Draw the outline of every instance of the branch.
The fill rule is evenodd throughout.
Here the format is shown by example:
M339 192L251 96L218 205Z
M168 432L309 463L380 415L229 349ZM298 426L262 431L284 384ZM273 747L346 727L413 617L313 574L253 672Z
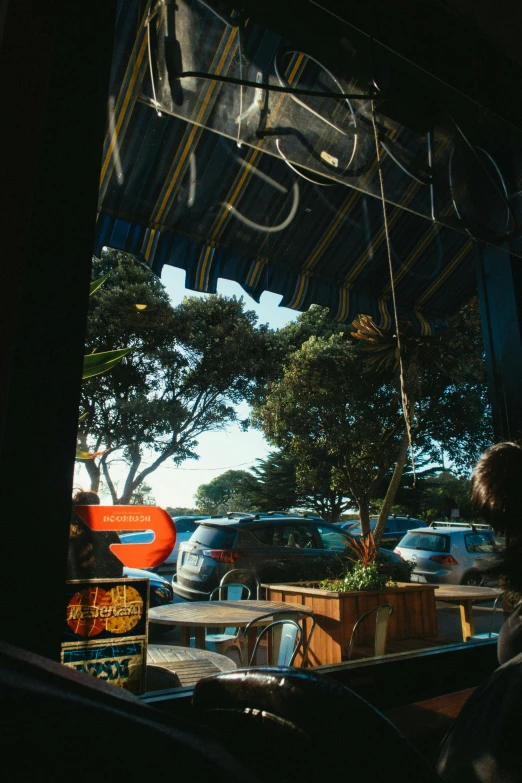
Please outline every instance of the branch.
M116 504L117 499L117 495L115 487L113 482L110 476L107 464L107 458L110 452L108 452L101 457L100 462L104 477L110 492L113 504Z

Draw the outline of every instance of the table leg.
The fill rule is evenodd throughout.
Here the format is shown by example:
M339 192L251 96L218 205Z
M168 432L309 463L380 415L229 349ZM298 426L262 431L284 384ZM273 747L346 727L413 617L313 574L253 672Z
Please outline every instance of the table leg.
M250 629L250 630L245 641L246 655L246 659L243 664L246 666L250 665L250 661L252 656L257 638L256 627ZM255 661L252 663L255 665Z
M194 628L195 644L195 648L205 650L205 627L196 627Z
M191 631L190 627L186 626L181 626L181 645L185 647L190 647L190 643Z
M467 638L474 635L475 631L474 622L472 600L461 600L459 604L463 641L466 641Z

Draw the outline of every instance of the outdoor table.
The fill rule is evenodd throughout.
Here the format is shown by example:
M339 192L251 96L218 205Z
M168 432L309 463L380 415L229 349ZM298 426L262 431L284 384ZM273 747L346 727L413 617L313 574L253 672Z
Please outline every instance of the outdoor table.
M195 637L195 648L205 650L205 628L244 627L261 617L259 625L268 625L271 621L271 617L264 617L271 612L289 615L294 611L300 611L312 615L312 610L309 606L291 604L278 601L252 600L225 600L221 601L203 601L164 605L149 610L149 622L173 626L180 626L182 645L189 647L191 635Z
M472 605L474 601L479 602L483 602L493 600L503 593L502 591L487 587L482 587L458 585L440 585L435 595L435 600L450 603L455 603L459 605L460 612L463 641L475 634L473 611Z
M208 676L237 668L235 662L226 656L214 652L187 647L157 644L148 646L147 657L147 664L162 668L177 674L182 687L192 686L202 678Z

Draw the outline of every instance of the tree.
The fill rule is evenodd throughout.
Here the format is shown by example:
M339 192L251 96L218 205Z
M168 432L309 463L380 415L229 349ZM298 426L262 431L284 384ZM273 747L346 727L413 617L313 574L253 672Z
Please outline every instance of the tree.
M149 505L154 506L156 505L156 501L152 493L152 488L148 485L146 483L142 483L133 493L129 501L129 504L142 506Z
M200 515L202 513L199 509L195 508L181 507L173 507L167 506L165 509L171 517Z
M112 269L111 274L95 297L91 297L87 341L87 351L131 347L130 353L108 373L86 381L82 388L82 408L86 415L81 421L80 440L82 451L104 452L101 456L84 463L91 480L91 487L97 491L102 475L115 503L126 504L147 477L168 459L177 464L186 459L195 459L198 436L207 431L221 429L236 419L236 405L250 396L255 382L262 384L270 367L271 333L267 326L257 326L256 314L244 309L243 300L218 296L186 299L173 309L162 284L149 270L127 254L116 251L105 251L100 259L94 259L94 276L98 277ZM116 461L127 469L123 487L119 490L113 477ZM145 456L152 452L151 462L145 463Z
M355 329L373 331L377 328L366 318L350 328L338 327L326 320L323 308L311 308L309 312L281 331L280 340L287 348L287 358L282 362L278 377L257 392L253 420L262 428L270 442L296 456L303 481L308 473L313 487L313 471L330 470L330 488L358 506L364 533L369 532L369 502L388 486L382 505L379 526L386 520L406 463L409 439L401 409L401 387L396 360L397 338L387 333L370 334L371 340L354 339ZM469 303L446 335L430 339L410 337L408 325L404 325L403 366L415 450L439 461L441 450L450 454L452 462L458 469L467 469L476 459L492 439L477 303Z
M225 512L231 510L252 510L250 509L243 509L236 505L240 500L242 484L242 480L250 474L243 470L228 470L216 477L210 483L199 485L194 500L203 513L215 514ZM230 501L237 507L229 509L228 505Z
M262 511L299 509L316 511L326 520L337 521L344 510L351 504L338 489L332 488L333 480L331 467L325 464L313 466L301 462L290 453L281 450L271 452L265 460L258 460L258 466L251 469L253 473L242 480L243 492Z
M374 535L378 545L402 477L410 441L437 461L441 452L449 451L453 463L459 468L469 468L491 441L493 436L487 397L482 335L477 301L471 301L451 320L448 328L441 335L418 337L412 334L411 323L399 323L400 349L397 336L377 328L366 315L354 322L354 337L363 342L363 349L366 353L366 370L391 380L401 392L403 410L408 420L408 426L404 426L392 476L383 501Z
M293 454L298 461L297 472L301 471L305 485L314 485L314 476L328 472L330 489L349 504L358 506L362 523L369 529L369 503L394 460L398 442L402 436L402 421L397 390L389 383L376 383L375 379L361 374L360 351L342 332L325 337L312 336L290 355L284 367L281 379L269 384L264 399L256 404L254 419L263 430L269 441Z
M419 517L427 521L450 519L453 510L458 508L460 520L472 520L477 518L471 506L470 478L465 475L456 475L450 471L439 471L434 475L418 476L414 486L411 473L405 474L397 493L392 511L398 514L407 514L414 517Z

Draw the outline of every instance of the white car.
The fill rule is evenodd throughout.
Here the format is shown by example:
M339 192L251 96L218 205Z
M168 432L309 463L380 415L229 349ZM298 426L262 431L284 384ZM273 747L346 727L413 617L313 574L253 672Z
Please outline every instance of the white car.
M473 586L481 585L489 567L498 564L501 547L492 530L487 525L437 521L427 527L414 529L408 532L401 540L394 551L404 559L415 565L411 577L411 582L449 584L459 584Z

